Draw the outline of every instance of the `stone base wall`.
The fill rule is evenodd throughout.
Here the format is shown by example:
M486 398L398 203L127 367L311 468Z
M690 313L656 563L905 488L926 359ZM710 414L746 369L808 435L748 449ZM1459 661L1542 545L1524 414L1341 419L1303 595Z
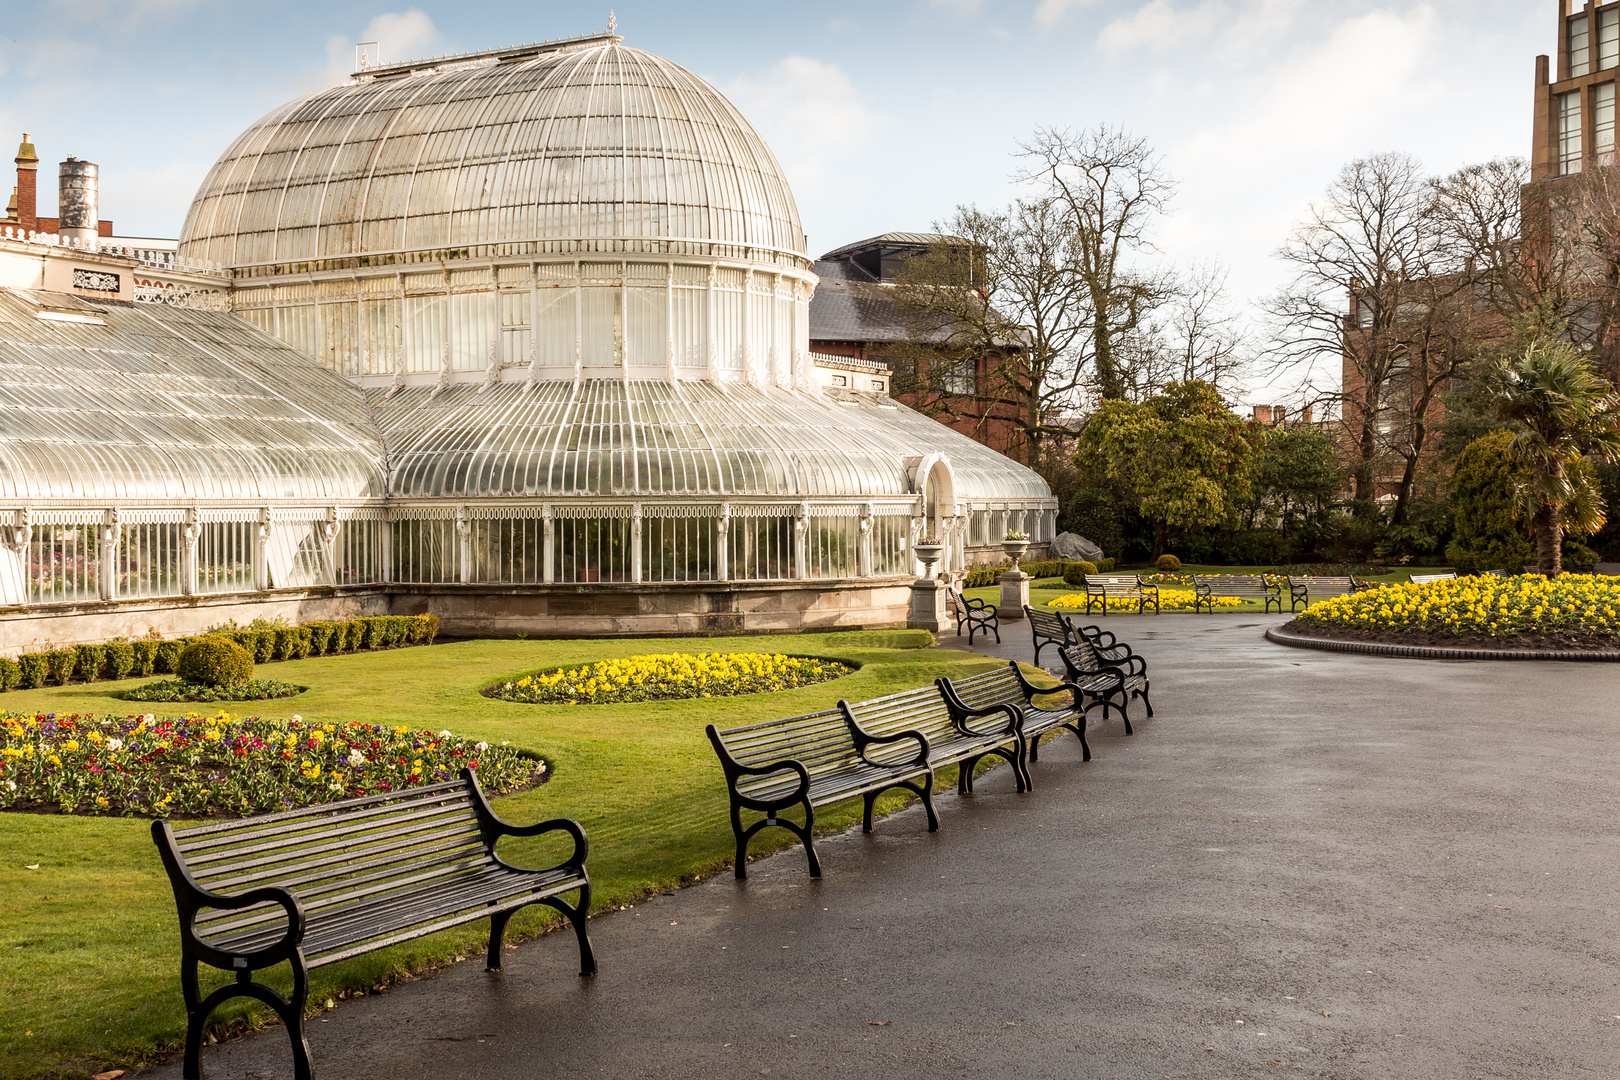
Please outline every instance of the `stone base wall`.
M497 586L373 586L348 589L279 590L258 594L80 603L0 610L0 655L14 657L21 653L122 639L185 637L231 621L244 625L257 618L283 619L290 624L388 614L437 614L442 635L507 637L522 633L532 637L576 637L784 633L905 627L910 599L910 577L802 582Z
M351 589L277 590L263 593L77 603L0 610L0 655L8 657L78 644L98 644L120 639L185 637L231 621L244 625L257 618L282 619L291 624L389 614L389 596L373 587Z
M1008 559L1000 544L988 546L970 546L965 553L965 562L968 568L983 566L993 566L1007 563ZM1030 545L1020 560L1026 562L1044 561L1054 558L1050 543L1044 542Z

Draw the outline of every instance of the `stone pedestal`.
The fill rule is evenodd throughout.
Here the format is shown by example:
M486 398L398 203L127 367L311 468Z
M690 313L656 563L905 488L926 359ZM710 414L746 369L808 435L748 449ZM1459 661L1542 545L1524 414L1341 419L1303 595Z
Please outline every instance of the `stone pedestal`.
M930 577L916 580L911 586L911 597L907 625L911 629L923 629L937 634L950 629L946 606L948 586Z
M1023 608L1029 603L1029 587L1030 575L1015 569L1003 573L999 578L1000 588L1000 601L997 607L997 618L1001 621L1021 620L1025 617Z

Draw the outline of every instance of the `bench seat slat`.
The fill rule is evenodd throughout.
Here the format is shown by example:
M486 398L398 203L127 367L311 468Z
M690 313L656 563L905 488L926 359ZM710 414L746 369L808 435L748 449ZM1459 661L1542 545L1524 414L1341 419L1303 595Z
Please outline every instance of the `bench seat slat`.
M435 833L478 835L478 816L469 805L413 813L394 821L375 820L355 829L335 828L322 830L318 833L293 835L274 842L264 842L238 848L217 848L206 856L190 864L199 880L236 876L253 867L299 858L340 847L363 848L370 846L397 847L396 838Z

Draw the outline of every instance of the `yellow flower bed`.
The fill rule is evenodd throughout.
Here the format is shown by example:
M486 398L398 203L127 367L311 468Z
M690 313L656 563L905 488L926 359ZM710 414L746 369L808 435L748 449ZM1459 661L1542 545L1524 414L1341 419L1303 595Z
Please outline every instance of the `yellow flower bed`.
M834 661L774 654L743 653L739 654L678 654L646 655L600 662L582 667L542 672L498 685L487 693L506 700L535 703L600 704L729 696L787 690L852 674L854 668Z
M1166 589L1160 588L1159 593L1160 611L1194 611L1196 595L1193 590ZM1085 610L1087 598L1084 594L1067 594L1047 602L1048 607ZM1137 612L1138 599L1123 597L1109 597L1107 601L1109 612ZM1213 606L1229 608L1242 606L1243 602L1240 598L1216 596L1212 598ZM1092 602L1092 609L1095 613L1100 607L1100 601L1094 598Z
M1620 635L1620 579L1569 574L1554 580L1537 574L1509 578L1471 577L1417 584L1400 584L1325 600L1310 606L1297 621L1323 627L1455 635L1472 634L1505 637L1534 632L1588 635Z

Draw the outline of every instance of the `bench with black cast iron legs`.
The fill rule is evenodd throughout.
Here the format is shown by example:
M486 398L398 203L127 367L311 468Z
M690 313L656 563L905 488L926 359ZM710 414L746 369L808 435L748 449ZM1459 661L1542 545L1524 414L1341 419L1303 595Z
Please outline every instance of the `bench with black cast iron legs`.
M1281 585L1266 575L1208 575L1193 574L1196 613L1202 610L1214 611L1213 598L1262 599L1265 613L1269 613L1272 604L1276 605L1278 612L1282 612Z
M865 798L864 830L873 831L873 804L881 793L901 787L918 795L926 809L930 831L939 828L932 802L934 771L928 759L929 742L920 732L900 731L886 738L857 737L839 708L808 714L759 722L723 730L710 723L706 730L726 777L730 799L730 815L736 841L736 878L746 879L747 847L753 836L766 827L783 827L798 836L805 849L812 878L822 874L814 843L815 808L857 796ZM803 825L780 815L792 808L803 808ZM745 827L741 818L744 810L760 812L764 817ZM880 762L869 757L866 750L893 747Z
M1146 708L1148 717L1155 715L1149 696L1150 687L1146 661L1137 655L1113 662L1103 659L1089 641L1082 640L1059 650L1065 665L1065 682L1079 689L1091 701L1082 705L1083 712L1101 705L1105 723L1112 708L1118 708L1122 715L1127 735L1133 734L1128 708L1130 697L1140 698Z
M537 903L555 908L573 924L585 976L597 970L586 930L591 888L585 864L588 846L584 831L574 820L558 819L527 826L510 825L494 814L471 769L462 769L460 779L266 815L179 828L164 820L153 821L152 832L175 893L181 932L181 980L188 1020L183 1076L197 1080L206 1018L231 997L251 997L269 1006L289 1029L296 1080L309 1080L312 1070L302 1023L310 970L487 917L490 921L487 967L499 970L504 929L516 910ZM560 864L540 871L513 867L497 856L496 844L502 837L532 837L562 831L573 839L573 852ZM284 962L291 965L293 988L288 998L253 978L253 973ZM234 972L237 979L202 997L199 985L199 964ZM577 890L576 904L561 898Z
M1009 712L984 717L972 725L956 718L937 686L932 685L854 703L842 699L838 705L864 754L870 758L869 745L891 743L898 738L911 738L918 743L930 766L936 769L953 764L959 765L958 791L963 794L973 791L973 770L980 760L993 755L1004 757L1013 767L1017 792L1027 792L1029 785L1025 766L1026 750L1017 715ZM932 805L928 807L932 822Z
M1290 575L1286 578L1290 593L1290 611L1297 611L1302 603L1307 606L1319 599L1355 593L1367 589L1369 584L1349 575L1314 575L1302 576Z
M1019 717L1019 729L1026 743L1029 761L1037 761L1040 741L1044 735L1065 730L1073 732L1081 742L1084 761L1090 761L1091 753L1085 734L1085 712L1080 708L1082 697L1066 684L1042 689L1029 682L1016 662L1010 662L1009 666L957 679L939 678L936 683L954 718L963 724L1003 710L1012 710ZM1037 704L1036 698L1049 698L1047 705Z
M1060 612L1038 609L1025 605L1023 609L1032 633L1035 651L1033 663L1039 667L1041 650L1048 644L1055 645L1059 648L1075 640L1075 629L1070 621Z
M1108 615L1108 599L1119 598L1136 601L1138 614L1144 612L1147 603L1152 602L1156 615L1160 609L1159 588L1144 581L1141 576L1118 576L1084 575L1083 580L1086 599L1086 615L1091 615L1093 602L1100 604L1104 615Z
M964 626L968 629L970 646L977 632L990 632L994 634L996 642L1000 643L997 607L981 599L966 599L960 591L953 587L948 590L955 619L957 636L960 637Z

